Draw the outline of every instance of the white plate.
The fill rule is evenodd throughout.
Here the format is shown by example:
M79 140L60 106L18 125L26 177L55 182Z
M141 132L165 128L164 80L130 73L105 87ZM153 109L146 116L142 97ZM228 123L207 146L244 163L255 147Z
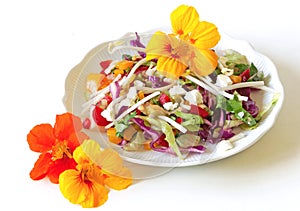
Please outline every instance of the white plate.
M232 49L237 51L246 56L259 70L264 72L266 85L275 90L280 94L279 100L272 109L259 123L258 127L253 130L245 132L247 136L233 143L235 148L225 151L216 150L215 146L211 146L207 152L203 154L189 154L186 159L181 160L174 156L167 154L153 151L137 152L128 152L110 144L106 140L106 135L99 132L85 131L91 138L98 141L102 147L112 147L120 153L124 160L135 163L149 166L166 167L188 166L204 164L205 163L220 160L238 153L248 148L258 141L273 125L276 120L283 103L284 97L283 87L278 76L276 68L270 59L258 52L254 50L248 42L234 39L224 33L221 33L221 39L215 49L217 54L226 49ZM65 88L65 94L63 100L66 110L76 115L81 116L82 107L81 106L85 101L85 91L86 79L89 73L97 73L101 71L99 62L108 59L121 59L121 55L125 53L133 55L138 52L130 50L119 50L112 54L107 51L108 41L97 46L88 53L80 63L71 70L66 79ZM261 108L264 105L272 100L273 93L262 91L258 91L253 98ZM150 33L139 34L142 42L146 44L150 38ZM121 39L128 44L130 40L135 38L134 33L129 33Z

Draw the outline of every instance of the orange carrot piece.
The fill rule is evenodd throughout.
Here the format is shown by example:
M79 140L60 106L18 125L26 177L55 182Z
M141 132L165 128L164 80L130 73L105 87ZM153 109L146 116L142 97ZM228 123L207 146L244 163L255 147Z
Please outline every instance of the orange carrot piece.
M133 61L124 60L119 62L118 62L115 67L118 69L123 70L125 70L132 67L134 63Z
M240 83L242 81L242 77L240 76L233 75L229 76L233 83L233 84Z
M123 139L117 136L116 135L116 129L114 128L110 128L106 130L108 131L106 132L108 137L109 141L115 144L119 144L122 140Z
M145 96L143 92L143 91L140 90L138 93L138 96L141 101Z

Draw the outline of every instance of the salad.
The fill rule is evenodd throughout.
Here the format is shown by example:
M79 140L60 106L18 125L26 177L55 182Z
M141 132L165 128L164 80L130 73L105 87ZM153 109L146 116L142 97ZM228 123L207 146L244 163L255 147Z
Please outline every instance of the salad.
M188 70L178 78L171 78L161 74L157 69L157 59L146 60L145 46L141 43L137 33L137 39L131 42L133 49L139 49L138 53L133 55L124 54L120 60L107 60L99 62L102 69L101 73L90 73L87 78L86 86L87 100L83 105L83 113L86 117L83 123L85 128L90 130L100 128L102 132L106 133L109 141L127 151L138 151L151 150L174 155L182 158L185 153L206 153L206 144L225 144L227 150L232 148L231 141L242 138L246 134L241 131L255 128L267 110L270 109L271 105L264 109L260 108L252 98L252 94L258 90L274 91L265 86L263 72L259 71L253 63L249 62L245 56L231 49L226 50L218 58L218 64L215 70L207 76L198 76Z

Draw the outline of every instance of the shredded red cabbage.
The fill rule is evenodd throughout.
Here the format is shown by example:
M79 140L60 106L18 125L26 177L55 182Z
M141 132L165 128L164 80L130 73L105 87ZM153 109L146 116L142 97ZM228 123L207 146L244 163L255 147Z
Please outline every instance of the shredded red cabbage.
M151 137L152 142L158 140L161 134L160 134L156 131L154 130L150 127L145 125L144 120L143 120L139 118L133 118L129 121L131 121L138 125L144 132L145 137L147 138L148 137L146 136Z
M130 45L135 46L133 47L138 47L145 48L145 45L140 41L140 37L137 32L135 32L136 38L137 39L130 40ZM143 58L147 57L146 56L146 53L144 52L138 51L139 55Z

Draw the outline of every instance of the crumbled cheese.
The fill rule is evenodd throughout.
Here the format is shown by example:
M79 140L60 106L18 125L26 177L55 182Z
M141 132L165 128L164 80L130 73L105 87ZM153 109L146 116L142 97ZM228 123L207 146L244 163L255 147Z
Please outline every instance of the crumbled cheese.
M222 68L221 71L224 75L229 76L231 76L234 72L234 70L229 68Z
M237 114L240 118L242 118L244 117L244 112L242 111Z
M169 110L167 111L173 110L178 107L178 103L168 102L163 104L164 109Z
M223 75L224 74L220 74L217 76L216 85L217 85L221 87L225 87L229 85L232 85L233 83L229 76Z
M163 78L163 82L169 83L173 83L175 81L173 79L169 78Z
M101 115L108 121L113 121L115 117L114 114L115 114L113 110L114 109L111 109L110 107L106 109L101 112Z
M180 95L184 95L186 94L186 90L181 87L180 85L175 85L177 86L173 86L169 91L170 96Z
M203 102L202 96L200 92L197 90L191 90L193 91L186 92L185 97L184 95L184 99L188 101L190 104L199 105L197 104L202 104Z
M145 74L148 76L153 76L156 71L156 68L150 68L146 70Z

